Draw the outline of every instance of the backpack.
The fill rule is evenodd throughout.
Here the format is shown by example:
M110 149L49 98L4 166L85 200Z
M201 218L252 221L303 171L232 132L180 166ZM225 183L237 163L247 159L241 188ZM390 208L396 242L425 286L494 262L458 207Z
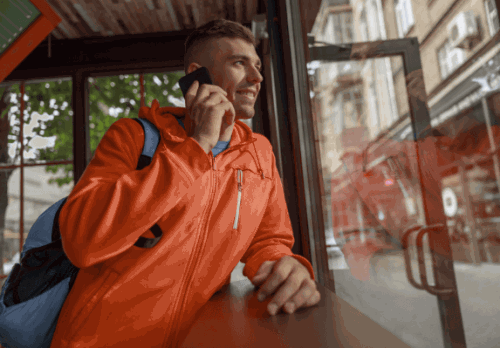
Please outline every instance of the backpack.
M20 258L21 262L16 263L3 286L0 296L0 344L7 348L31 348L36 347L49 348L55 331L59 314L66 298L76 279L79 269L72 264L63 251L59 228L59 214L67 198L58 201L41 214L32 227L25 242ZM158 129L149 120L134 118L144 128L145 140L142 153L138 161L137 171L149 165L158 145L160 137ZM143 248L152 248L158 243L162 236L162 231L156 223L151 229L155 238L140 237L134 245Z

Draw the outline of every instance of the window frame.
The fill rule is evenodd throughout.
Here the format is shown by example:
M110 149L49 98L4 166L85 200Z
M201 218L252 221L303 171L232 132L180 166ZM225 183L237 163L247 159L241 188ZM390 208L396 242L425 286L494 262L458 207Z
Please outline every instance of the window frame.
M20 207L18 224L19 228L18 232L19 236L19 253L21 253L25 242L24 236L25 216L25 201L29 202L24 193L26 184L29 179L26 179L24 173L25 168L36 167L41 167L51 165L58 165L71 164L74 166L74 159L70 160L65 160L29 163L31 162L25 160L24 149L24 141L19 142L21 146L19 157L19 163L14 163L6 165L0 165L0 170L13 170L20 169L19 186L19 198L18 198ZM15 83L19 85L20 115L24 115L24 111L26 111L25 90L26 84L30 84L30 81L22 81L18 83ZM24 117L20 117L19 132L18 139L24 139L24 125L25 127ZM5 216L5 224L1 233L9 232L10 228L7 224L7 216ZM0 280L7 278L9 274L4 274L3 269L3 261L2 264L2 268L0 271ZM45 83L54 80L52 79L45 79L41 81L31 82L32 83ZM16 203L14 198L11 200L7 193L8 206L11 202ZM74 124L74 112L72 115L72 121ZM60 78L56 80L66 80L66 78ZM72 106L70 103L69 106L72 111ZM3 243L0 247L4 248ZM73 177L74 175L74 168L73 169ZM4 244L6 243L4 239Z

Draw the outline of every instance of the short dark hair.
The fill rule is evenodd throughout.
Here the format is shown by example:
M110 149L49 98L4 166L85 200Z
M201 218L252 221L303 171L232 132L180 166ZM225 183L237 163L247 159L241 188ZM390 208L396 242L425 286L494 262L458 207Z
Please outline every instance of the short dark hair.
M255 38L251 30L239 23L233 21L222 19L218 19L209 22L195 29L188 37L185 42L185 47L184 66L186 73L195 49L200 44L205 43L209 40L223 38L240 38L250 43L255 47L257 46Z

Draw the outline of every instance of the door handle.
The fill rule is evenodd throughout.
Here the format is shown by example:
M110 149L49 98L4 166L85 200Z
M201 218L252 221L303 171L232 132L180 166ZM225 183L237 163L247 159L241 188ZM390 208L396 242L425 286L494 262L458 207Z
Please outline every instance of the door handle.
M406 270L408 280L416 289L424 290L433 295L439 296L452 294L454 290L449 288L440 288L428 285L425 263L423 247L423 238L425 234L442 229L444 226L442 223L429 226L414 226L406 231L402 239ZM416 238L417 254L419 265L419 269L421 284L418 284L413 277L410 261L408 237L412 234L418 232L418 234ZM433 271L436 272L434 261L433 262ZM432 249L431 254L432 256Z
M424 287L417 283L413 277L412 273L411 266L409 251L409 246L408 239L409 237L412 233L420 231L423 227L419 225L411 228L407 230L404 234L402 238L402 244L404 255L406 272L409 283L416 288L424 291Z

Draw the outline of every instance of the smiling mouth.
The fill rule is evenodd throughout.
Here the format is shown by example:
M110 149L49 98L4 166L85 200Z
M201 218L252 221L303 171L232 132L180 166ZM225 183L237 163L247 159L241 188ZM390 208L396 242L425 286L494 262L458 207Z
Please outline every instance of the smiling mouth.
M236 93L245 99L250 101L254 101L255 98L253 93L246 93L238 92Z

